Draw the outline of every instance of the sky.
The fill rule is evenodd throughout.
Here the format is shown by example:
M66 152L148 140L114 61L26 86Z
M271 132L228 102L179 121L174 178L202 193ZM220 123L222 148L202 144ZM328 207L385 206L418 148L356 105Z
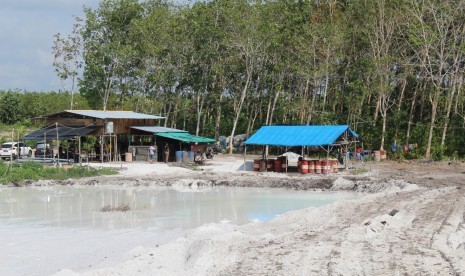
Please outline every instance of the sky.
M55 34L59 33L65 37L71 33L74 21L73 16L83 16L83 7L87 6L97 10L99 0L1 0L0 7L0 90L41 91L59 91L61 87L59 79L54 71L52 49Z

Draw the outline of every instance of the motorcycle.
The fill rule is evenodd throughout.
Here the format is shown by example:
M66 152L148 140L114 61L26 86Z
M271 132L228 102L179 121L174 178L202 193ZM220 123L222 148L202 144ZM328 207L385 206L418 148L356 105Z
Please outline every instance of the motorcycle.
M209 148L208 150L207 148L206 157L208 159L213 159L213 152L211 148Z

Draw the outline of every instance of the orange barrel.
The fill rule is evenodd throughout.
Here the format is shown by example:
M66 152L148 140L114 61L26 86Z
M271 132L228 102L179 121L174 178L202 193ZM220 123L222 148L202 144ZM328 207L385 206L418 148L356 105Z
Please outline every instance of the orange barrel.
M281 161L278 157L278 159L274 160L274 171L277 172L281 172Z
M307 174L309 172L308 161L300 161L302 162L301 167L301 173L303 174Z
M317 174L321 174L322 168L322 162L320 160L316 160L315 163L315 173Z
M286 156L282 156L281 159L281 171L283 172L287 172L287 158Z
M260 161L259 159L254 159L254 168L253 166L254 171L258 172L259 171Z
M332 171L333 173L337 173L339 169L339 163L337 159L333 159L332 161L331 159L332 165Z
M298 161L298 173L302 173L302 161Z
M321 160L322 174L330 174L331 170L331 164L329 160L323 160L322 162Z
M272 172L273 170L274 160L272 159L268 159L267 162L267 170L268 172Z
M315 173L315 162L313 160L309 160L307 161L308 163L308 172L311 173Z

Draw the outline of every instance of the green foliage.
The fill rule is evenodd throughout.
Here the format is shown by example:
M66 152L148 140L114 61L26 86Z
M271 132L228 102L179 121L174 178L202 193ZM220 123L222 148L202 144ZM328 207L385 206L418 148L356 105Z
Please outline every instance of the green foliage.
M179 5L163 0L103 0L96 10L85 8L86 21L77 21L69 41L60 37L57 50L69 49L68 54L82 46L83 75L79 79L79 94L74 95L75 109L106 109L129 110L166 116L166 125L194 132L199 129L201 135L230 135L235 126L236 133L253 132L265 124L348 124L359 133L366 148L379 149L393 143L418 143L419 149L405 154L404 158L417 158L430 152L433 159L465 155L465 121L463 114L465 103L462 78L464 66L465 1L407 0L380 1L374 0L335 1L197 1L188 5ZM67 93L23 93L9 91L0 93L0 115L2 123L31 125L27 119L68 109L71 95ZM69 77L75 68L63 67L65 63L57 62L59 77ZM394 158L403 158L399 152ZM449 129L443 133L446 123Z
M433 145L431 152L431 156L434 161L441 161L445 159L445 150L444 146L436 145L434 147Z
M405 153L404 154L404 158L408 160L421 159L423 157L424 153L419 150L412 150L414 151L409 151Z
M0 96L0 121L6 124L12 124L18 122L22 117L22 112L20 106L20 101L18 95L18 93L14 93L10 91L9 91Z
M2 161L0 163L0 183L4 184L11 183L21 184L25 180L38 180L42 179L63 180L74 178L88 177L100 175L110 175L118 173L114 170L110 169L97 169L86 167L74 166L70 168L50 167L44 167L43 164L35 162L26 162L21 165L17 162L10 165Z
M33 126L33 118L48 114L54 113L69 109L69 105L71 97L70 93L44 92L24 92L0 91L0 117L2 123L11 126L9 129L13 128L17 129ZM89 106L86 100L80 95L75 95L74 100L74 105L76 109L88 109Z

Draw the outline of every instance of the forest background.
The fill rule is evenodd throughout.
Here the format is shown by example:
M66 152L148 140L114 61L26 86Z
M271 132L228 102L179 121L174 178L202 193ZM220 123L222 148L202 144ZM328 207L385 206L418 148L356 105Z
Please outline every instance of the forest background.
M418 144L414 152L403 152L400 147L395 154L402 157L435 159L462 158L465 153L465 98L463 85L465 62L465 1L449 0L297 0L255 1L239 0L197 1L187 4L176 4L162 0L102 0L96 10L84 7L85 18L75 17L73 31L68 35L57 34L53 40L54 67L62 85L62 91L41 92L9 90L0 92L0 117L4 130L14 127L23 130L33 125L32 118L68 109L128 110L165 116L165 126L180 129L208 137L233 136L238 133L251 134L264 125L314 125L347 124L361 136L365 148L390 150L393 143L399 145Z

